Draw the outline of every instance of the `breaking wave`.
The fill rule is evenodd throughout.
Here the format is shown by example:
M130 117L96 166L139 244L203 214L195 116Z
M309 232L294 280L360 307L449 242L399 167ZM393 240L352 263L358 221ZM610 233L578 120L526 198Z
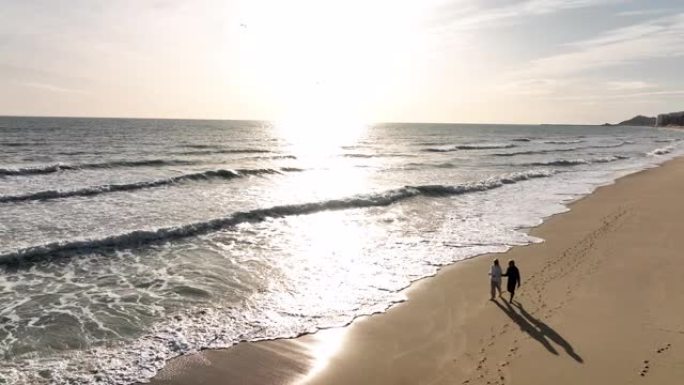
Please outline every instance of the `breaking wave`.
M0 264L17 264L34 261L55 256L65 256L69 254L81 254L104 248L123 249L198 235L220 230L247 222L258 222L271 218L311 214L323 211L353 209L371 207L387 206L400 201L418 196L448 196L490 190L501 186L531 179L552 176L556 171L548 170L531 170L489 178L481 181L451 186L439 185L408 186L373 194L359 195L347 198L299 204L275 206L267 208L234 213L228 216L180 226L163 228L152 230L142 230L96 239L61 241L29 247L0 255Z
M71 166L59 164L52 164L54 165L39 166L35 167L23 168L18 168L14 169L10 168L0 168L0 176L19 176L28 175L47 174L57 172L63 170L71 170L75 169Z
M571 166L591 164L602 163L607 163L626 159L630 158L627 156L617 155L615 156L609 156L600 158L588 159L560 159L549 161L541 162L537 162L525 164L527 166Z
M407 170L427 168L441 168L446 169L451 168L455 168L458 166L455 164L450 162L434 163L413 162L405 164L406 165L402 167L390 168L387 170L397 170L395 169L403 170Z
M463 150L472 150L493 149L500 149L513 148L517 146L514 144L471 144L469 145L462 145L456 146L456 149Z
M91 169L100 169L126 167L144 167L157 166L180 165L187 165L198 164L194 161L180 160L169 160L153 159L151 160L127 161L114 161L99 163L92 163L76 164L72 165L59 163L55 164L23 168L0 168L0 176L21 176L47 174L63 171L67 171Z
M42 146L48 144L44 142L0 142L0 147L27 147Z
M206 146L204 147L193 147L195 148L199 148L199 150L184 151L174 153L180 155L206 155L229 154L260 154L271 153L273 152L268 150L262 149L217 149L214 147Z
M292 168L284 168L280 169L267 169L213 170L202 172L182 175L165 179L124 184L112 184L89 187L73 190L47 190L28 194L18 195L0 196L0 203L35 201L41 201L64 198L92 196L105 193L129 191L165 186L188 181L206 180L215 179L231 179L253 175L275 174L283 172L300 171L300 169Z
M423 151L428 152L449 152L461 150L477 150L500 149L504 149L518 147L514 144L484 143L482 144L470 144L460 145L445 147L433 147L424 149Z
M248 158L249 159L269 159L273 160L282 159L296 159L298 158L294 155L275 155L271 156L256 156Z
M575 144L584 142L584 140L580 139L575 139L573 140L551 140L545 141L542 143L549 144Z
M647 153L646 155L650 156L663 155L670 153L673 149L673 146L666 146L668 147L660 148L656 149Z
M536 155L553 153L562 152L568 152L577 151L583 148L563 148L561 149L557 149L535 150L531 150L514 152L496 153L491 154L491 156L506 157L521 155Z
M345 153L340 155L343 157L350 158L383 158L406 157L413 157L415 156L410 154L392 153L380 153L376 154L358 153Z
M634 142L626 141L620 141L622 142L611 144L604 144L594 145L583 147L584 149L601 148L614 148L621 147L625 145L633 143Z
M597 149L614 148L623 146L631 143L627 141L611 144L602 144L574 147L561 148L551 149L529 150L513 152L492 153L491 156L506 157L521 155L536 155L549 154L563 152L568 152L579 151L589 149ZM578 142L571 142L574 143L580 143Z
M216 149L220 149L221 147L216 145L200 144L187 144L180 146L185 148L200 149L210 149L208 148Z
M379 155L370 154L356 153L345 153L347 154L342 154L343 157L352 158L369 158L378 157Z

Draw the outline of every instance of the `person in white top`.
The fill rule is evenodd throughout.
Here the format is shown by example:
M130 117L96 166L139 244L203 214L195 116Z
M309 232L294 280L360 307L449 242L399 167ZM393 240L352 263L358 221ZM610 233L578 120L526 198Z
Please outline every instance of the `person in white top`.
M491 268L489 275L490 275L491 289L491 299L494 300L495 296L495 291L498 291L500 298L502 295L501 290L502 270L499 264L498 259L495 259Z

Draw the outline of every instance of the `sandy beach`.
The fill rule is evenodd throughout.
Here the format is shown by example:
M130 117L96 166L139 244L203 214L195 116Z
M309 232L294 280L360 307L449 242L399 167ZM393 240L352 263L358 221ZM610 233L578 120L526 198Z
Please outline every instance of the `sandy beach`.
M384 313L358 319L349 326L292 339L240 344L230 349L204 352L175 359L151 382L156 385L245 384L528 384L678 384L684 376L684 282L682 275L684 240L684 159L675 159L662 166L626 177L570 205L571 211L550 218L530 232L546 242L513 249L503 254L481 256L443 268L437 275L414 283L406 292L407 300ZM522 287L512 305L503 300L489 301L487 272L494 258L499 258L504 266L514 258L522 274Z

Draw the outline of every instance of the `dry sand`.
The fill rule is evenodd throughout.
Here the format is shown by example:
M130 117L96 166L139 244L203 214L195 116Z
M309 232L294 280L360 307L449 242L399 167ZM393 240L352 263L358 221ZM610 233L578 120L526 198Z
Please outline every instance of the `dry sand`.
M604 187L571 205L571 211L550 218L530 234L546 239L544 243L511 249L505 254L483 256L449 266L434 277L421 280L407 290L407 301L382 314L361 318L348 326L294 339L240 344L230 349L205 352L173 360L151 383L158 385L281 384L334 385L371 384L525 384L684 384L684 159L677 159L660 167L620 179L615 185ZM489 301L487 272L493 258L517 260L524 283L512 306L501 300Z

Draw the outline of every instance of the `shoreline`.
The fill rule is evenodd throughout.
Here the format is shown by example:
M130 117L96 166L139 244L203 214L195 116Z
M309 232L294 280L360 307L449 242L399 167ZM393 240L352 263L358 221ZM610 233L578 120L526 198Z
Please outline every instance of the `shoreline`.
M335 384L364 383L372 384L465 383L511 383L542 384L552 380L570 384L585 381L598 382L599 377L615 382L619 377L605 377L605 369L579 379L573 371L584 372L590 361L574 340L586 338L587 330L573 331L579 325L567 322L578 314L566 314L573 306L574 293L590 291L586 286L591 277L602 274L607 253L597 242L621 235L618 229L636 213L649 208L623 205L651 191L655 187L639 186L642 179L655 179L661 184L670 183L684 192L684 184L667 175L678 172L684 180L684 158L680 157L619 178L610 184L597 187L593 192L566 204L569 210L548 217L527 234L545 239L544 243L513 247L504 253L481 255L441 267L435 275L419 279L403 290L407 300L391 306L387 311L357 318L346 326L320 330L300 337L240 343L225 349L208 350L172 359L149 383L158 385L203 384L222 384L230 377L230 383L249 384ZM510 306L500 300L490 303L486 273L492 258L515 259L521 268L523 283L517 305ZM549 368L537 369L538 362L549 359L542 353L565 360L549 363ZM636 377L646 377L651 365L645 364ZM670 351L673 343L668 341L655 350ZM681 322L683 317L676 312L667 316ZM565 330L580 337L573 339L567 338ZM624 201L616 202L615 195L623 197ZM547 377L532 376L541 371ZM684 330L678 340L684 342ZM631 335L623 330L625 339Z

